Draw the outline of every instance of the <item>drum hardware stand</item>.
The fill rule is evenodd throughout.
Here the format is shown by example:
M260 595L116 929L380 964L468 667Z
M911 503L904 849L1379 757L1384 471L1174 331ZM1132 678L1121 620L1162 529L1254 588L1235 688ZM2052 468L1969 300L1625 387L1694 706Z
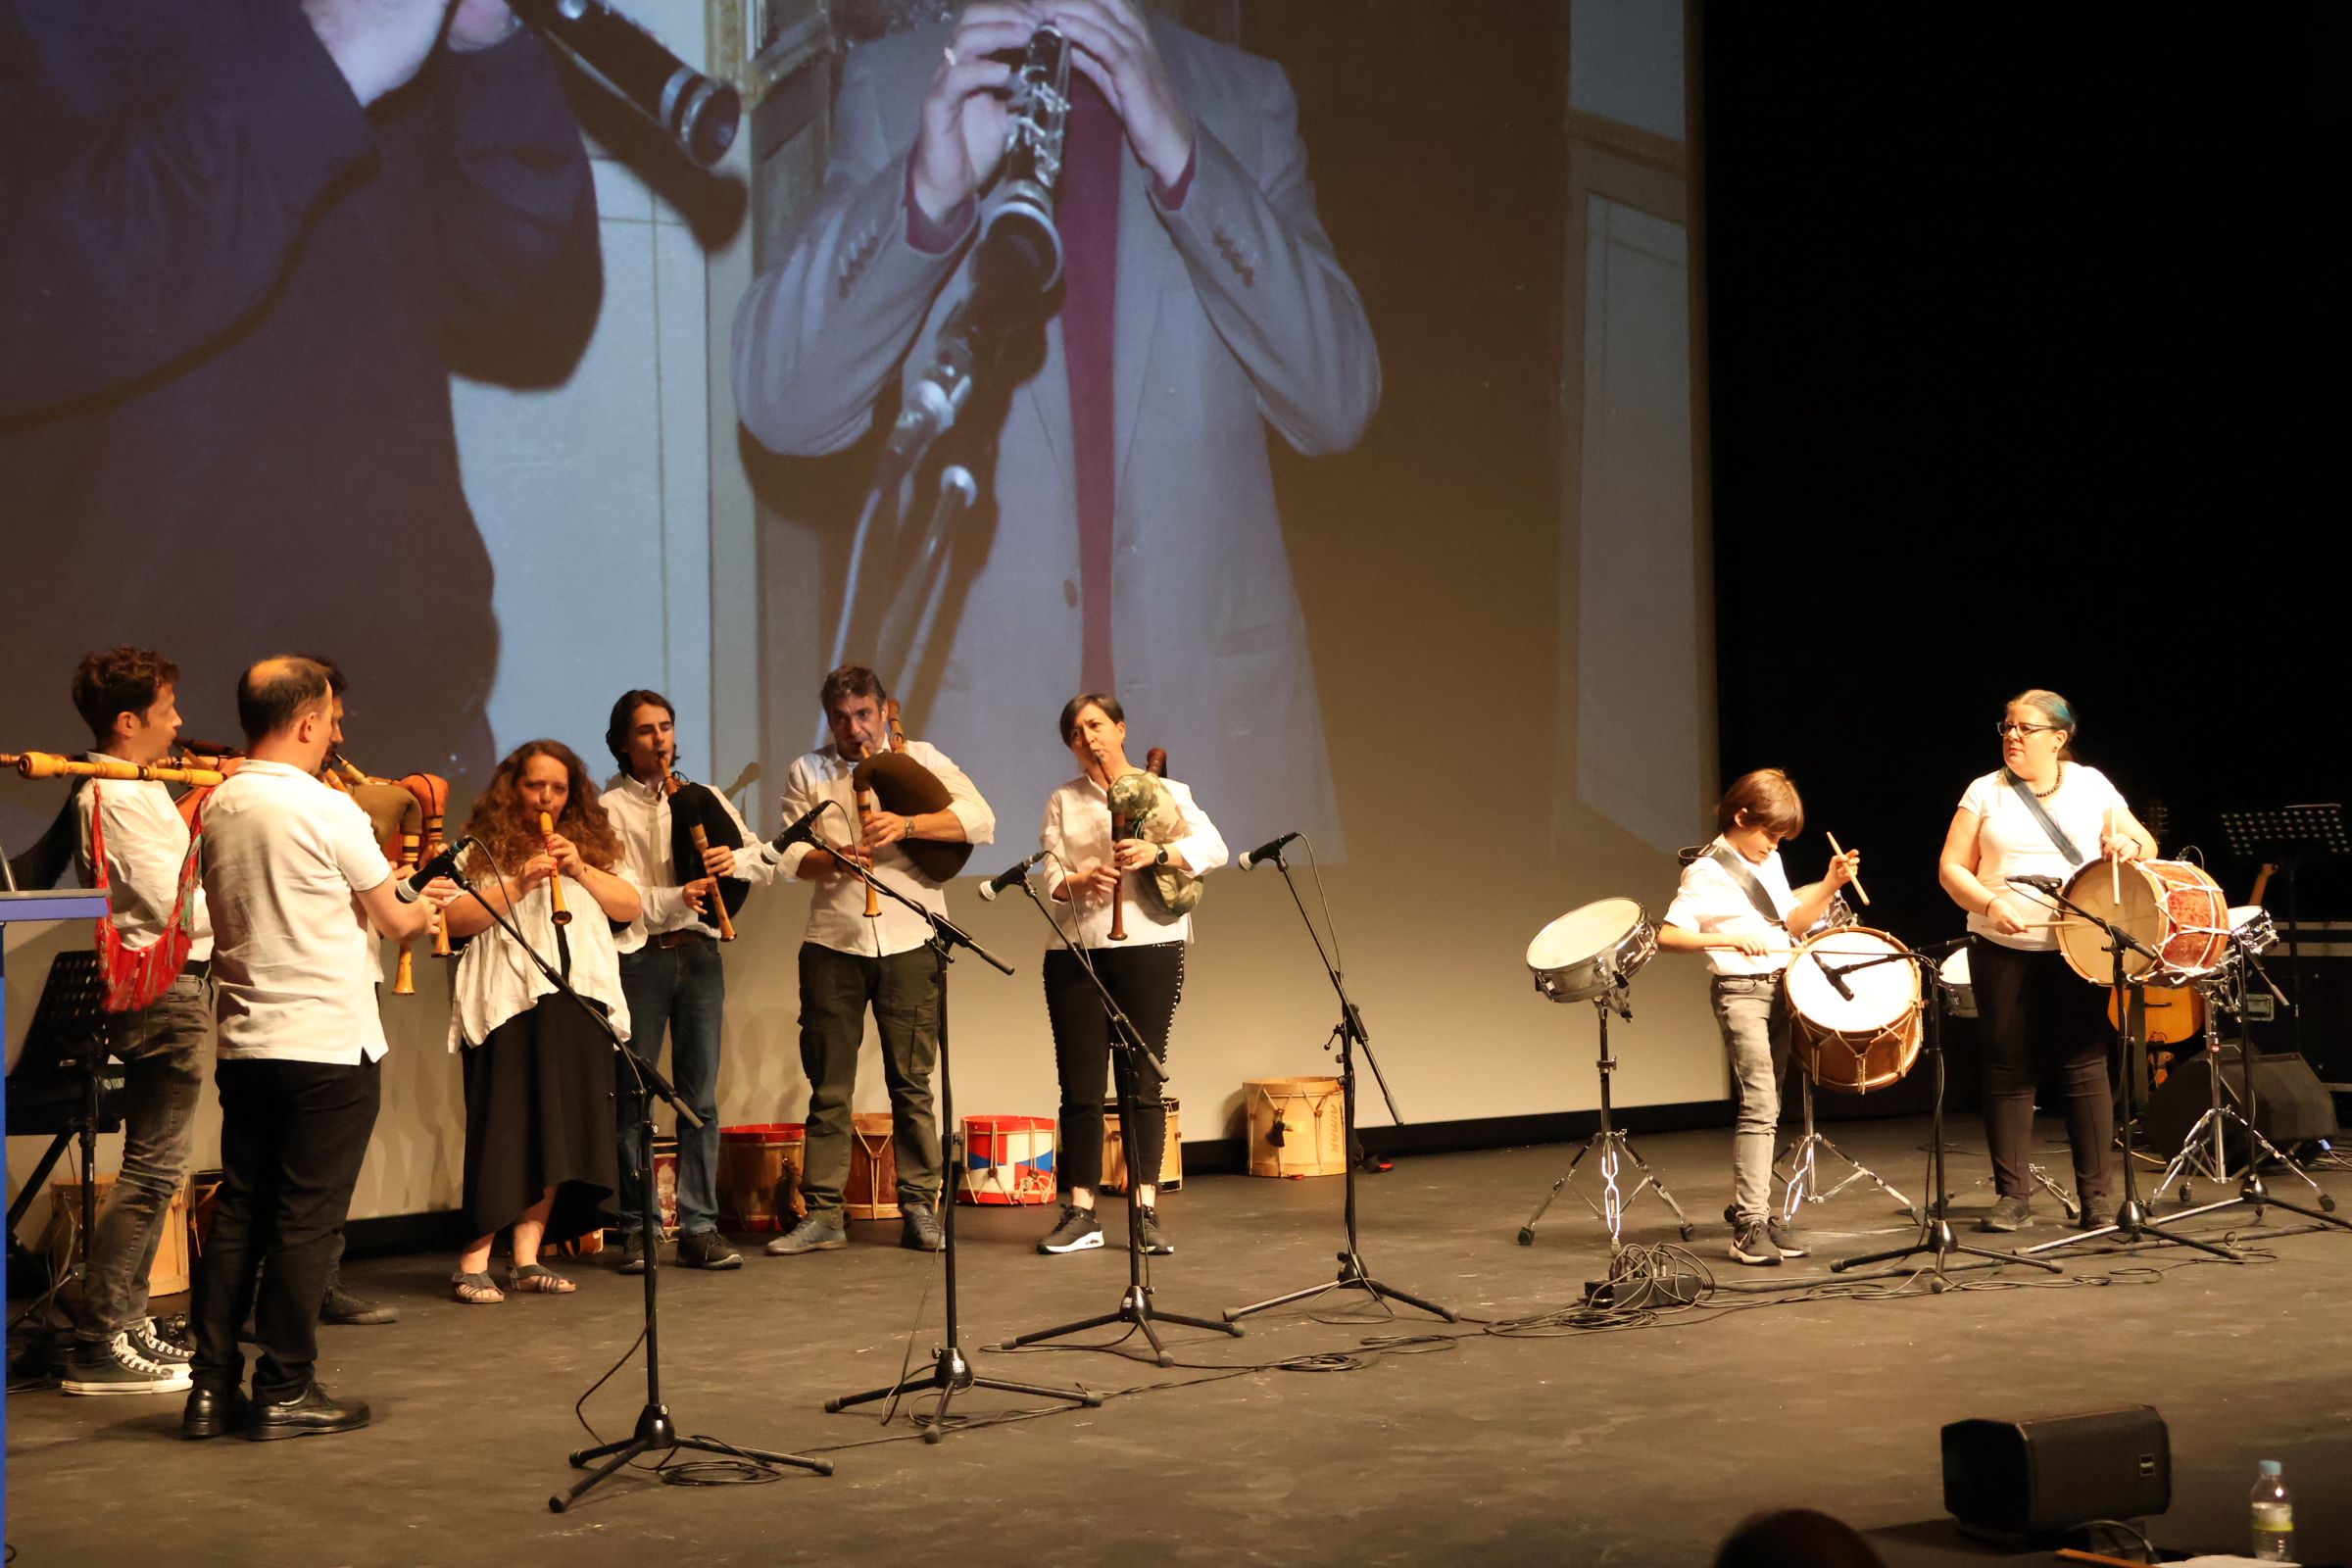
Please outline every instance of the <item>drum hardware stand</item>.
M2115 924L2080 906L2063 892L2037 888L2050 903L2107 934L2111 964L2110 989L2116 1022L2113 1069L2124 1086L2124 1119L2120 1130L2122 1142L2123 1196L2115 1222L2021 1250L2017 1256L2031 1260L2042 1252L2077 1245L2115 1233L2129 1244L2148 1238L2200 1250L2231 1263L2244 1263L2244 1256L2231 1249L2195 1239L2152 1222L2138 1193L2136 1131L2140 1103L2136 1089L2138 1074L2132 1069L2132 1054L2139 1049L2131 1022L2141 1010L2131 995L2132 983L2126 975L2125 956L2131 951L2161 966L2161 956ZM2081 1195L2086 1215L2089 1195Z
M1117 1323L1130 1324L1151 1345L1156 1364L1164 1368L1176 1364L1153 1326L1167 1322L1243 1337L1244 1331L1233 1323L1164 1311L1154 1305L1150 1264L1133 1214L1143 1186L1156 1186L1156 1173L1143 1170L1140 1111L1145 1099L1160 1100L1165 1080L1159 1064L1139 1031L1101 979L1085 950L1077 944L1040 899L1033 883L1023 880L1023 891L1090 980L1108 1017L1114 1049L1125 1052L1132 1071L1114 1076L1119 1086L1122 1155L1127 1171L1129 1282L1116 1309L1007 1339L996 1348L1004 1351Z
M2305 858L2352 854L2340 804L2331 803L2219 813L2230 851L2249 859L2273 861L2284 869L2288 891L2287 941L2290 978L2296 998L2305 996L2305 977L2300 954L2299 868ZM2289 1040L2292 1051L2302 1054L2302 1007L2278 995L2290 1017Z
M1933 1277L1931 1291L1945 1290L1947 1259L1955 1253L1988 1259L1997 1264L2023 1262L2050 1273L2063 1272L2057 1265L2025 1255L1959 1242L1947 1216L1946 1159L1943 1117L1947 1083L1941 1030L1946 1004L1946 985L1940 968L1941 954L1933 949L1887 954L1834 967L1825 962L1822 968L1838 977L1886 962L1917 962L1929 991L1924 1049L1932 1061L1933 1087L1929 1163L1926 1175L1929 1197L1917 1239L1909 1246L1831 1262L1832 1273L1928 1254Z
M1392 1300L1415 1307L1449 1323L1460 1321L1452 1310L1387 1286L1372 1277L1361 1256L1358 1239L1356 1084L1353 1051L1360 1049L1386 1102L1393 1122L1401 1125L1403 1120L1378 1067L1359 1009L1349 1001L1332 952L1327 951L1299 897L1287 860L1278 848L1271 862L1280 870L1340 1003L1340 1019L1324 1049L1337 1051L1343 1096L1346 1157L1344 1174L1346 1249L1338 1254L1338 1275L1331 1283L1312 1286L1223 1312L1228 1324L1254 1313L1350 1289L1363 1291L1376 1302Z
M922 915L932 932L926 943L934 956L939 999L939 1076L943 1124L942 1205L944 1291L944 1341L928 1369L909 1372L888 1385L824 1401L829 1414L857 1405L924 1390L936 1390L939 1396L921 1436L926 1444L937 1444L947 1435L949 1404L957 1392L975 1388L1069 1401L1089 1408L1102 1405L1100 1395L978 1375L961 1348L957 1286L958 1265L954 1186L960 1181L964 1163L959 1128L955 1119L950 1035L948 970L956 947L965 948L1007 976L1015 971L945 916L936 914L847 858L836 858L870 887Z
M728 1445L709 1438L681 1435L661 1396L658 1300L660 1206L655 1183L653 1099L658 1095L688 1129L704 1124L657 1068L628 1050L607 1014L583 996L523 938L509 914L478 895L463 869L453 863L449 878L476 901L557 992L569 1000L605 1036L612 1053L634 1077L640 1115L640 1157L634 1174L641 1200L641 1236L645 1252L644 1289L647 1396L629 1437L569 1453L568 1463L577 1470L604 1463L565 1492L548 1497L549 1510L563 1514L584 1494L645 1453L659 1449L664 1458L680 1449L801 1467L831 1475L831 1461Z
M2170 1186L2176 1170L2189 1158L2203 1129L2211 1122L2217 1180L2226 1179L2228 1162L2224 1118L2236 1120L2249 1138L2244 1174L2236 1196L2173 1213L2169 1218L2176 1221L2242 1204L2251 1206L2255 1223L2261 1223L2265 1207L2278 1207L2337 1230L2352 1231L2352 1223L2334 1215L2335 1201L2300 1165L2270 1143L2258 1128L2255 1051L2242 1005L2230 1009L2238 1016L2243 1111L2224 1104L2218 1011L2227 981L2206 986L2208 1061L2213 1077L2214 1104L2190 1131L2181 1150L2159 1182L2159 1192ZM2267 1193L2259 1170L2266 1152L2318 1193L2318 1210L2278 1199ZM2233 940L2234 957L2276 995L2276 990L2256 954ZM2236 976L2236 990L2244 992L2244 974Z
M1690 1241L1696 1230L1661 1180L1652 1172L1625 1133L1612 1124L1611 1077L1616 1065L1608 1047L1608 1013L1613 1009L1626 1021L1631 1021L1629 987L1624 984L1592 998L1598 1028L1599 1129L1583 1146L1516 1235L1520 1246L1533 1246L1536 1227L1563 1187L1572 1182L1585 1156L1598 1148L1603 1202L1596 1204L1579 1189L1577 1193L1608 1228L1612 1257L1622 1247L1623 1212L1646 1189L1653 1189L1675 1214L1683 1241ZM1617 1183L1620 1160L1630 1160L1642 1176L1630 1193L1621 1195Z
M1832 1140L1816 1131L1813 1079L1799 1068L1798 1074L1802 1112L1802 1135L1781 1159L1788 1168L1783 1201L1783 1219L1793 1225L1805 1201L1823 1204L1858 1181L1868 1180L1895 1200L1915 1222L1925 1219L1925 1209L1908 1199L1877 1173L1846 1154ZM1826 1191L1819 1190L1816 1158L1817 1151L1824 1151L1850 1169L1847 1174Z

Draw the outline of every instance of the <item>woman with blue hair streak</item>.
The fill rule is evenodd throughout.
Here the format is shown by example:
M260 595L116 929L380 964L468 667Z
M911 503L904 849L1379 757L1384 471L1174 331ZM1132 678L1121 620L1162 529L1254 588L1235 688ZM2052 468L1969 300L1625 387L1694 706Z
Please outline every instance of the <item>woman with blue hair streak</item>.
M2029 1227L2034 1099L2037 1078L2055 1078L2068 1129L2084 1229L2114 1222L2109 1151L2115 1127L2103 992L2075 976L2059 948L2052 912L2043 902L2012 886L2010 878L2044 874L2063 882L2094 856L2137 861L2154 854L2157 844L2104 774L2074 760L2071 744L2080 728L2072 707L2057 693L2035 688L2011 699L1997 727L2003 765L1970 783L1952 819L1940 859L1939 884L1968 914L1971 971L1983 1040L1983 1107L1997 1191L1994 1204L1979 1223L1984 1231L2010 1232Z

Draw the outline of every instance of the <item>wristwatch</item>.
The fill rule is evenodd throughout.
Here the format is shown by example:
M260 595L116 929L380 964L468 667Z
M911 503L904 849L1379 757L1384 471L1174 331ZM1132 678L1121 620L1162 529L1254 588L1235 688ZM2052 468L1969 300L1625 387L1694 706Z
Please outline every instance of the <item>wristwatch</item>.
M1167 864L1170 858L1165 844L1158 846L1154 864L1163 866Z

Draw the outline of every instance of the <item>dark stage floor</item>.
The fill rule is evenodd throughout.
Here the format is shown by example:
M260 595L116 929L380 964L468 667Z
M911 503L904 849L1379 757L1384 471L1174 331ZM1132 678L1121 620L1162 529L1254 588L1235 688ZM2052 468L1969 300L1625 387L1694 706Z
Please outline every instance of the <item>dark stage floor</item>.
M984 1372L1114 1394L1103 1406L956 1433L934 1447L867 1413L823 1414L822 1400L888 1380L920 1308L919 1357L938 1343L938 1265L891 1246L896 1226L856 1227L864 1246L715 1275L663 1271L665 1394L685 1431L832 1457L837 1475L707 1490L616 1479L564 1517L545 1507L582 1435L571 1406L635 1334L639 1287L591 1262L577 1296L465 1308L445 1299L443 1257L357 1262L353 1283L403 1306L396 1327L325 1330L324 1381L374 1402L371 1429L312 1443L174 1442L179 1399L16 1395L8 1405L8 1533L21 1564L772 1563L1703 1563L1731 1525L1767 1505L1821 1506L1866 1529L1890 1564L1992 1556L1959 1539L1941 1510L1937 1430L1946 1420L2154 1403L2171 1423L2177 1500L2148 1531L2162 1546L2241 1551L2255 1461L2285 1461L2306 1564L2352 1556L2352 1389L2343 1304L2352 1286L2352 1234L2287 1234L2254 1243L2271 1261L2231 1268L2169 1248L2079 1252L2056 1289L2018 1267L1957 1276L1980 1289L1866 1298L1798 1298L1832 1259L1900 1240L1908 1225L1883 1199L1856 1190L1809 1212L1815 1257L1769 1272L1725 1260L1726 1132L1645 1138L1642 1149L1701 1225L1694 1248L1724 1287L1798 1287L1771 1295L1732 1294L1639 1330L1515 1338L1421 1321L1368 1322L1342 1300L1250 1319L1245 1340L1175 1330L1176 1370L1101 1353L994 1354L979 1347L1118 1302L1124 1252L1035 1256L1043 1212L962 1209L964 1340ZM1514 1233L1571 1152L1551 1147L1415 1159L1363 1184L1365 1250L1388 1281L1491 1321L1569 1308L1606 1256L1598 1222L1567 1199L1523 1249ZM1162 1305L1206 1314L1325 1278L1340 1231L1340 1182L1197 1179L1164 1205L1180 1250L1157 1271ZM1917 1195L1923 1121L1841 1125L1845 1147ZM642 1396L635 1362L587 1407L600 1433L625 1432ZM1965 1213L1986 1202L1981 1139L1959 1131L1952 1187ZM1664 1208L1645 1196L1631 1214L1641 1241L1674 1241ZM973 1417L1035 1406L1036 1399L975 1393L956 1404ZM2199 1235L2253 1228L2242 1215L2194 1222Z

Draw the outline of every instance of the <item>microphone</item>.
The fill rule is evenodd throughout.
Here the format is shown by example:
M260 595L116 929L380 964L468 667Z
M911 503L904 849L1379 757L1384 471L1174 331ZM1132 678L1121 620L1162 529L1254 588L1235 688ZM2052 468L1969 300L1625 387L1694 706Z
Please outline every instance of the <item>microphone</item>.
M1029 871L1048 858L1048 852L1042 850L1029 856L1013 866L983 883L979 890L979 896L983 901L992 902L1012 886L1024 881Z
M820 802L803 814L767 845L769 849L778 854L797 843L812 842L814 824L817 818L835 804L829 800Z
M416 902L427 884L441 877L453 875L456 871L465 845L452 843L444 846L438 854L416 870L410 877L395 883L394 891L399 901L405 904Z
M1824 974L1840 998L1849 1002L1854 1000L1854 994L1844 977L1844 971L1836 965L1824 962L1820 966Z
M1274 858L1287 844L1301 837L1300 832L1293 831L1281 835L1269 842L1240 856L1237 861L1239 869L1246 871L1252 868L1259 862Z
M708 167L723 156L735 139L742 109L737 88L694 71L628 17L597 0L509 0L515 16L566 50L633 107L660 125L697 162Z
M2062 891L2063 885L2060 879L2047 875L2012 875L2004 878L2010 885L2029 888L2048 894L2056 894Z

